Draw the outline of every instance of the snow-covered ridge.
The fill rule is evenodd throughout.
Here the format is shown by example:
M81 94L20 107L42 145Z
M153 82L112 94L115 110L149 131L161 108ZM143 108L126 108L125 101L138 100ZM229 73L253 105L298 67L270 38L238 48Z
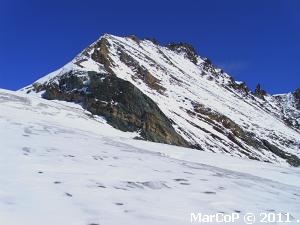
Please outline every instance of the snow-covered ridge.
M293 224L300 216L299 210L300 206L300 169L295 168L205 152L185 148L132 139L138 134L123 132L113 128L100 118L93 116L76 104L58 101L49 101L30 95L0 89L0 224L17 225L21 224L40 225L66 224L77 225L103 224L108 225L124 224L139 225L179 225L190 224L190 213L216 214L222 212L226 214L237 213L242 217L249 212L257 214L264 212L290 213ZM241 219L235 224L244 224Z
M300 129L299 123L300 125L300 110L299 103L300 101L299 96L297 99L297 93L300 93L300 89L299 89L294 92L289 93L285 94L281 94L275 95L274 96L277 100L281 106L282 112L287 118L293 118L296 120L292 120L291 123L295 126L299 127Z
M89 71L112 74L131 83L155 102L167 117L174 122L174 127L181 136L192 145L202 150L227 154L242 157L246 157L285 164L288 156L282 156L283 152L300 157L300 133L296 126L298 118L293 117L289 114L283 113L283 106L276 97L268 95L258 96L250 92L243 83L236 82L228 74L214 66L204 57L196 56L197 62L191 61L182 50L174 51L166 47L160 46L148 40L140 40L135 37L119 37L106 34L86 49L65 66L57 71L48 75L36 82L42 84L59 83L60 77L70 71L77 72L79 76L87 76L85 72ZM29 87L23 91L29 92L33 87Z

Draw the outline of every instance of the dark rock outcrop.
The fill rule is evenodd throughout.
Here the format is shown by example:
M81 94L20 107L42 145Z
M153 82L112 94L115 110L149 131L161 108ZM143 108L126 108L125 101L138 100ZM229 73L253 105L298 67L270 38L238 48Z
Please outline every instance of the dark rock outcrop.
M159 42L156 38L150 37L144 39L150 41L154 44L157 45L159 45Z
M194 109L197 114L198 112L198 116L205 117L206 117L206 122L207 122L214 125L215 130L222 133L226 136L233 142L243 149L247 151L246 146L251 146L255 148L262 148L263 146L254 135L248 132L247 132L232 120L224 115L214 111L209 108L207 108L200 104L194 104ZM242 145L238 140L239 139L245 143L246 143L246 145Z
M134 72L135 70L135 77L131 77L135 80L136 79L140 79L144 81L150 88L162 93L166 90L165 89L164 87L160 85L160 81L151 74L147 69L142 66L132 57L126 53L120 48L118 50L120 56L120 60L129 67L133 69Z
M87 76L79 76L74 72L70 72L60 77L58 84L54 82L42 85L34 84L35 91L44 91L43 98L51 100L60 100L77 103L95 115L99 115L105 117L108 123L114 127L123 131L135 131L140 132L141 136L147 140L163 143L184 146L188 146L187 142L175 131L170 120L164 115L155 102L145 95L137 88L129 82L108 74L100 74L93 72L88 72Z
M107 39L103 37L95 44L94 48L94 52L91 55L91 57L94 61L99 63L103 65L107 72L114 74L114 73L111 68L112 64L112 61L109 56L109 49L110 45Z
M299 111L300 109L300 88L296 89L293 93L293 94L295 101L295 106Z
M243 93L243 94L247 95L251 92L250 91L245 82L237 82L231 77L229 85L229 87L231 87L236 90L238 90L238 91Z
M234 143L240 147L240 151L244 154L248 155L249 158L255 159L259 160L254 156L250 155L247 150L247 146L250 146L256 149L266 150L271 152L275 155L280 157L286 160L290 165L295 166L300 166L300 159L296 155L290 154L280 149L266 140L262 139L254 134L246 131L241 127L233 121L224 115L223 115L203 106L204 105L194 103L194 107L198 117L201 117L206 120L207 123L214 125L214 129L219 132L223 134ZM221 124L222 126L218 125Z
M254 94L255 95L260 98L263 99L265 98L263 97L267 95L267 92L261 88L260 84L259 83L256 87Z
M265 140L263 140L263 144L267 147L267 149L276 155L286 160L289 164L293 166L298 167L300 166L300 159L296 156L292 154L290 154L279 149L279 148Z
M196 64L198 60L197 59L197 53L193 46L187 43L179 42L181 43L171 43L167 45L167 49L168 48L173 51L175 51L179 53L183 52L187 58L195 64Z
M204 61L203 66L203 70L210 73L215 77L219 77L219 75L221 74L221 70L219 73L216 68L213 64L211 60L208 58L203 58Z
M140 44L141 40L136 36L135 35L131 35L127 37L134 41L138 44Z

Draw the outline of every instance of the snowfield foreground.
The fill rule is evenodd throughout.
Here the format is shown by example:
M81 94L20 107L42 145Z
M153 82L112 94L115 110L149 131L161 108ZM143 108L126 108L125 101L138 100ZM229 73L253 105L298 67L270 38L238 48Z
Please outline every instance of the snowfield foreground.
M166 145L136 140L134 138L139 134L122 132L113 128L100 118L96 118L76 105L61 102L45 100L31 96L0 89L0 221L0 225L87 225L91 224L112 225L174 225L191 224L191 213L214 214L221 212L228 214L237 213L242 217L247 213L290 213L293 222L288 224L297 224L296 220L300 218L300 169L259 162ZM242 219L233 224L245 224Z

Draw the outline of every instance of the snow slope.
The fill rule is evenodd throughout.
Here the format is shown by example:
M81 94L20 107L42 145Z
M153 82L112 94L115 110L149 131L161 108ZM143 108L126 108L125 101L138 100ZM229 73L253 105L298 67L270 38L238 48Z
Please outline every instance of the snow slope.
M295 121L291 121L292 125L293 124L297 123L300 124L300 111L298 107L297 106L297 101L295 97L295 92L293 93L281 94L273 96L277 99L277 100L279 104L282 109L284 116L285 114L287 118L295 118Z
M220 212L229 213L238 212L241 216L248 212L258 213L265 212L289 212L295 219L300 217L300 169L210 153L162 144L140 141L133 139L137 134L122 132L111 127L101 118L93 116L75 104L45 100L29 95L4 90L0 90L0 224L11 225L84 225L93 224L116 225L122 224L165 225L177 225L190 224L190 212L210 214ZM241 220L235 224L244 224Z

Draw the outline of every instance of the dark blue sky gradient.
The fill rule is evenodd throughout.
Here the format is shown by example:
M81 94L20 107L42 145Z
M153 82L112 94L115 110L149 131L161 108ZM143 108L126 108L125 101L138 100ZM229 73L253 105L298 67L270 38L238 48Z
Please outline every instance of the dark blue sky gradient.
M142 0L138 1L130 0L115 1L87 0L78 1L36 0L0 0L0 88L15 90L31 83L42 76L60 67L69 61L78 53L104 33L109 33L117 35L127 35L134 34L140 37L154 37L162 44L174 41L184 41L192 44L201 56L205 56L211 59L213 63L222 68L237 79L246 81L252 90L258 82L270 93L279 93L288 92L300 87L300 1L294 0L254 0L250 1L232 0L196 0L172 1Z

